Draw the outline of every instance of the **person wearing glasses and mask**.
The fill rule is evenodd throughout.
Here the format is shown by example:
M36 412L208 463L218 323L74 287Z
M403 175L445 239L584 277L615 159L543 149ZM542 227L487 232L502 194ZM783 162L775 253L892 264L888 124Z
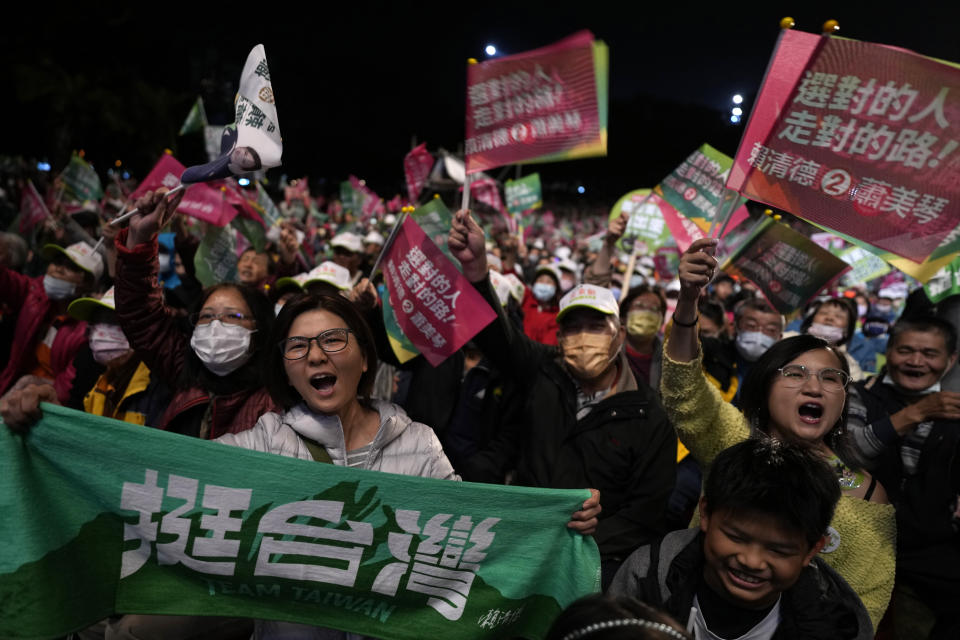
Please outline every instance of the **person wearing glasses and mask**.
M894 581L896 544L895 517L882 486L867 472L857 467L853 441L846 427L849 374L846 359L819 336L801 335L776 342L753 365L740 391L740 410L723 400L718 389L707 382L701 367L701 352L697 328L697 300L718 266L712 255L715 239L695 241L681 258L679 269L681 292L673 318L673 328L665 347L661 389L664 406L684 445L709 474L709 466L720 451L759 432L779 440L806 445L820 452L835 470L842 494L828 532L830 539L821 552L822 559L840 574L864 602L876 629L888 605Z
M129 228L121 231L116 240L118 255L115 291L117 318L131 346L155 374L172 387L173 397L158 423L149 426L206 439L251 428L261 415L276 408L262 382L258 356L264 352L273 318L273 309L265 295L250 287L229 283L221 283L206 289L189 314L189 329L164 305L162 292L157 282L157 233L174 213L183 192L168 199L163 189L143 195L136 203L139 213L132 218Z

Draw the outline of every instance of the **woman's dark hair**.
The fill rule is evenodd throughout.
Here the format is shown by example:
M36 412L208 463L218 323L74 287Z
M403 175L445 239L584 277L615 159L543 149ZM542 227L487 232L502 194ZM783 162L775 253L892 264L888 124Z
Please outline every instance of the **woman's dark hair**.
M752 430L768 434L770 418L769 403L770 388L780 376L779 369L801 355L810 351L823 349L832 353L838 361L840 369L849 375L849 367L845 357L821 338L806 333L777 341L752 366L744 381L740 394L740 407L750 424ZM848 403L845 399L839 420L825 436L825 440L836 455L850 468L857 468L855 456L851 454L852 446L849 433L845 428L848 414Z
M823 306L834 306L839 308L847 314L847 325L844 330L844 338L836 343L837 346L843 345L853 337L856 328L857 314L857 310L855 304L849 298L833 298L817 302L810 306L805 316L800 329L801 333L806 333L812 324L814 316Z
M620 306L620 319L625 321L630 306L635 299L645 294L652 294L657 297L661 315L665 317L667 310L667 301L661 288L649 285L645 283L630 289Z
M261 359L267 348L270 333L274 320L273 306L262 292L249 286L232 283L219 283L204 290L202 295L191 306L189 311L191 315L200 311L211 296L218 291L232 289L240 294L251 311L255 324L255 330L251 336L252 356L246 363L235 371L225 376L218 376L207 369L187 342L184 366L178 384L181 388L199 387L216 395L225 395L245 389L254 389L263 385Z
M680 640L692 638L673 617L635 598L613 596L605 594L591 594L575 601L556 617L544 640L635 640Z
M378 366L375 343L371 330L354 304L342 295L326 295L300 294L288 300L277 317L269 340L270 348L263 367L266 387L273 400L288 410L302 401L300 394L294 389L287 378L282 355L278 345L285 340L295 319L304 313L316 310L324 310L340 317L351 331L367 364L367 369L361 376L358 384L357 395L361 402L370 396Z
M720 452L711 464L710 473L703 484L707 515L721 509L750 518L751 513L761 513L775 518L782 527L802 533L811 549L823 536L833 517L836 505L842 495L836 474L819 453L807 447L796 446L763 436L747 439Z

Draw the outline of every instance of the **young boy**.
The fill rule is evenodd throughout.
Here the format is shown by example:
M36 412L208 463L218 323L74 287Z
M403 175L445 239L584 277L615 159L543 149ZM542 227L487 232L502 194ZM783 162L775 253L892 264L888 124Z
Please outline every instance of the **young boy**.
M844 580L816 556L827 541L825 534L841 494L835 474L817 452L765 439L750 439L724 450L714 461L700 503L700 528L670 532L661 541L635 551L618 571L608 593L617 596L633 596L670 613L692 630L697 640L718 639L759 640L789 638L872 639L873 631L866 609Z

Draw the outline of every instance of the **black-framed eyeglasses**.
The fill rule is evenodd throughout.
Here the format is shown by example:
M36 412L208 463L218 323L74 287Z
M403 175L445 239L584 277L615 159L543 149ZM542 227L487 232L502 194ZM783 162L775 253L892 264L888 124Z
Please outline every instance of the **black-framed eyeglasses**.
M239 312L222 312L218 313L207 311L200 311L202 312L190 314L189 319L192 325L205 325L210 323L215 320L219 320L225 324L241 325L244 320L253 320L253 316L248 316Z
M348 344L348 337L352 330L345 328L336 328L325 331L318 335L311 338L299 336L292 336L280 342L278 346L284 358L288 360L298 360L307 356L312 342L316 342L319 348L326 353L334 353L344 350Z
M818 379L823 390L829 392L838 392L845 389L850 380L850 375L841 370L833 368L825 368L815 372L808 370L804 365L794 364L789 364L777 370L783 379L783 384L789 387L799 387L806 383L811 375L815 375Z

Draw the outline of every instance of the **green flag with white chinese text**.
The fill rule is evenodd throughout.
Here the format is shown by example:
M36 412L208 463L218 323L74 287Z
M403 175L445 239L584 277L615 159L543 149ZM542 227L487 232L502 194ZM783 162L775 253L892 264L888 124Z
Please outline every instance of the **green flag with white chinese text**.
M388 639L541 637L560 609L598 588L599 554L592 538L580 536L564 525L588 495L587 490L554 490L454 482L353 469L231 447L44 404L44 418L24 437L0 427L0 617L0 638L59 637L116 613L226 616L286 620Z
M66 199L78 202L84 202L90 200L100 200L103 196L102 186L99 177L93 167L77 154L73 153L69 163L59 176L64 186L64 195Z

